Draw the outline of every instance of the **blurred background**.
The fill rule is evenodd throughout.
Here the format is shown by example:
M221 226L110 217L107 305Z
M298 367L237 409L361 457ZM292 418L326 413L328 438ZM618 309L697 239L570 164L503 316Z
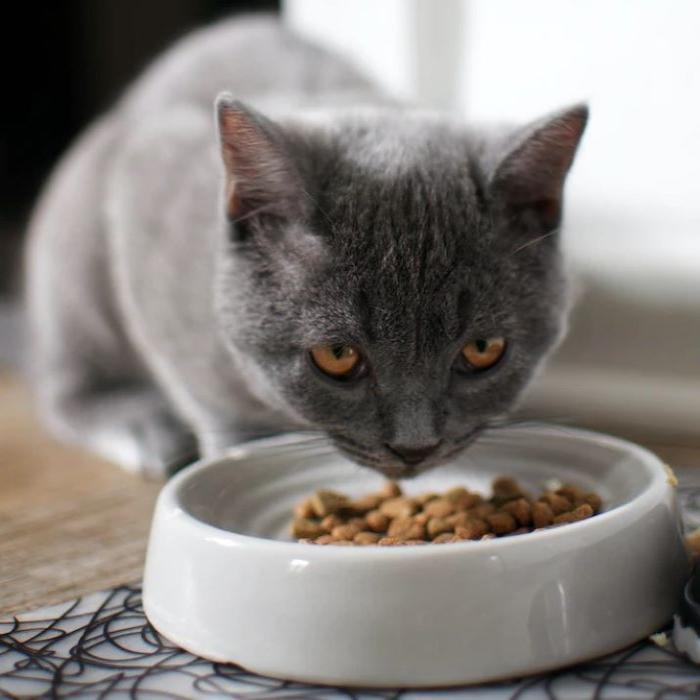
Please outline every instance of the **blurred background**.
M229 13L254 9L279 11L293 29L348 55L389 90L410 101L442 109L475 121L498 120L520 122L581 99L591 103L592 118L568 185L567 221L564 245L575 282L576 301L569 337L527 398L526 414L621 433L646 442L700 447L700 41L700 3L690 0L528 0L381 0L289 0L277 1L187 0L72 0L63 3L13 4L13 19L1 23L5 107L0 113L0 316L0 361L21 349L13 290L18 288L18 256L30 207L52 164L82 127L114 100L121 90L157 52L191 28Z

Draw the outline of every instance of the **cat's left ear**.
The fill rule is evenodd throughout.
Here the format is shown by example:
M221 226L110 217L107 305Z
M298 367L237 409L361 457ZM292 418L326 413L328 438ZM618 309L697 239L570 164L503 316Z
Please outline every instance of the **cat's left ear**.
M263 115L233 98L230 94L224 93L217 98L215 106L220 140L222 158L225 170L225 205L227 217L234 220L265 213L287 218L299 215L305 199L300 175L285 146L284 135L279 126Z
M529 125L517 133L506 153L500 160L491 177L489 189L494 200L507 216L523 219L544 233L554 230L560 224L564 183L587 123L589 109L584 103L553 114Z

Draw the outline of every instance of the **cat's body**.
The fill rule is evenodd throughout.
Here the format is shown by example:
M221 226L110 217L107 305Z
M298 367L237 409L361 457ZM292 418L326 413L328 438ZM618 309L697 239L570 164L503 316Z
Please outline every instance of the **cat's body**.
M478 137L434 116L397 107L343 61L287 34L271 17L226 21L186 38L152 66L115 107L88 130L59 165L36 211L28 255L28 300L33 332L34 377L43 413L55 432L133 468L162 471L198 449L209 455L247 437L298 427L322 428L359 461L384 468L377 446L444 444L443 458L478 428L509 408L561 330L564 288L555 245L526 247L527 242L549 233L527 216L518 218L521 233L506 242L494 238L501 204L485 215L491 201L485 189L511 153L540 130ZM506 385L479 377L480 391L462 384L453 392L449 377L430 364L447 362L464 341L465 322L478 334L508 334L511 375ZM365 349L373 378L340 386L308 369L308 349L322 343L349 343ZM553 176L561 185L586 119L580 109L567 129L564 162ZM227 98L218 101L220 145L213 115L214 97L225 90L271 117L273 123ZM464 289L467 277L486 294L499 293L499 304L482 303L476 290ZM516 353L520 342L531 344L532 362ZM464 422L465 400L473 415Z

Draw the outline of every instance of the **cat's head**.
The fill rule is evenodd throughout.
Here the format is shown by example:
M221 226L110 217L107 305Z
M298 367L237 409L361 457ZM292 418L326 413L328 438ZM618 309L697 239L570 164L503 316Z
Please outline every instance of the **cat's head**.
M227 216L217 282L217 312L221 330L231 350L269 402L283 405L304 423L324 431L353 459L393 476L408 475L439 463L468 445L477 432L508 412L563 331L566 299L558 238L564 182L586 124L587 108L577 106L516 130L469 131L431 116L393 110L354 113L325 120L276 123L225 96L216 103L225 174L224 208Z

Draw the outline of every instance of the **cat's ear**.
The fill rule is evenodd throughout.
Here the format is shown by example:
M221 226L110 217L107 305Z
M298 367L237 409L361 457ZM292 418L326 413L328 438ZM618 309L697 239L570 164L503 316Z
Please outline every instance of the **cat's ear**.
M281 129L272 121L234 98L229 94L225 93L218 96L215 104L222 158L225 170L225 207L227 216L233 220L246 218L262 213L288 218L298 216L304 199L300 175L285 147Z
M558 226L561 218L563 186L588 120L588 109L586 105L579 104L534 122L518 132L493 172L490 182L490 190L495 202L510 216L522 217L546 234Z

